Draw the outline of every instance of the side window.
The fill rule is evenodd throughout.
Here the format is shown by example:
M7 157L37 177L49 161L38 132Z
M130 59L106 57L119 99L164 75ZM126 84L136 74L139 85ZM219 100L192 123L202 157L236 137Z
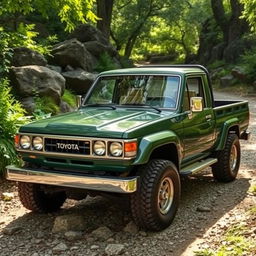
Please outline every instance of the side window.
M185 111L190 110L190 98L193 97L202 97L203 99L203 109L205 106L205 97L203 88L202 79L201 77L192 77L194 78L189 78L187 79L185 95L184 94L183 110Z

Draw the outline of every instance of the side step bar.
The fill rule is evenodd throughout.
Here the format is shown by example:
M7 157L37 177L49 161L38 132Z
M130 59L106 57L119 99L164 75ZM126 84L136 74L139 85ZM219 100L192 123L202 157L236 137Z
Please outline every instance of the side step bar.
M185 167L181 169L180 174L183 175L190 175L203 170L204 169L212 165L218 161L216 158L209 158L202 160Z

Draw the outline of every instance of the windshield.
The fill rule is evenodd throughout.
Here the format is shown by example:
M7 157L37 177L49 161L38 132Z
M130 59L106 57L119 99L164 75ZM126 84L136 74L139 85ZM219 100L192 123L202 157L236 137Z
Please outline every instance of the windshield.
M165 76L143 75L132 75L128 76L122 76L100 77L94 87L84 104L103 104L126 105L147 105L160 108L176 108L178 95L180 78L177 76Z

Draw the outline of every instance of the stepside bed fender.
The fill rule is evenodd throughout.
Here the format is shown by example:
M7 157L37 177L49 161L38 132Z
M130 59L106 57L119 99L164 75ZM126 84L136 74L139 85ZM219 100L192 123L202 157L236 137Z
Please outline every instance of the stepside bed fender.
M220 135L219 133L219 138L217 143L216 150L222 150L224 148L228 134L230 130L235 131L238 129L238 137L239 135L239 122L238 118L232 118L226 121L225 121L221 128Z
M153 151L158 148L165 145L172 144L176 147L178 155L178 159L180 159L181 153L181 145L180 141L178 137L174 132L170 131L163 131L156 133L143 137L141 141L140 142L138 150L138 155L134 163L136 165L140 164L144 164L148 162Z

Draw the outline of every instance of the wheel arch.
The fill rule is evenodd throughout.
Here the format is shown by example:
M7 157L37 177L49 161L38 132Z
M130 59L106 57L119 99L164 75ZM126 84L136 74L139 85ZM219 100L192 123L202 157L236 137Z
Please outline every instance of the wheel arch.
M161 159L168 160L174 163L177 169L179 170L180 168L179 155L177 147L178 146L174 143L168 143L155 148L151 153L149 160L156 159Z
M138 155L134 163L134 165L142 165L147 163L152 159L163 159L172 161L176 166L178 170L180 165L181 148L181 144L178 137L174 132L170 131L165 131L147 136L142 139L139 146Z
M238 118L234 118L225 122L221 129L222 129L222 131L219 136L218 145L217 143L216 149L217 151L222 150L224 149L226 142L228 134L236 134L240 139L240 128L238 122Z

